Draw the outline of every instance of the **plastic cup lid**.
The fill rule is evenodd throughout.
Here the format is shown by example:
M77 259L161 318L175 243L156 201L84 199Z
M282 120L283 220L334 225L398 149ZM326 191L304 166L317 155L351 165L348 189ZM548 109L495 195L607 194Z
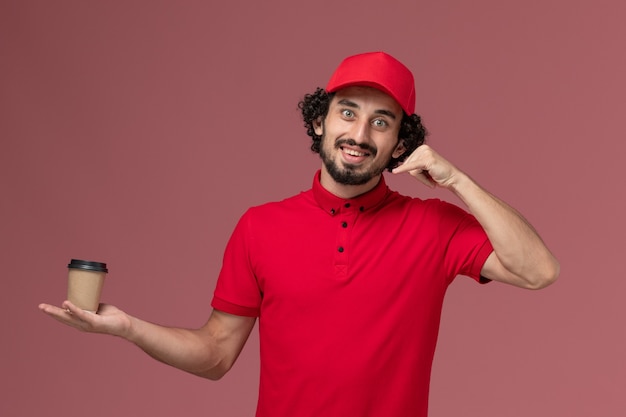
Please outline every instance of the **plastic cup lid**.
M109 273L107 268L106 263L97 262L84 260L75 259L71 259L71 261L68 265L68 268L77 269L89 270L91 271L102 272Z

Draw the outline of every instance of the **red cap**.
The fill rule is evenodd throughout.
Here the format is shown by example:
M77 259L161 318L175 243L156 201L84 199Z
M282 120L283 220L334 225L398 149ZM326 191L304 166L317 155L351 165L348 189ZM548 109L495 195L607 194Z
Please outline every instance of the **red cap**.
M415 88L413 75L407 67L395 58L383 52L371 52L351 56L343 60L331 77L325 90L330 93L349 86L366 86L378 89L394 98L408 115L413 115L415 107Z

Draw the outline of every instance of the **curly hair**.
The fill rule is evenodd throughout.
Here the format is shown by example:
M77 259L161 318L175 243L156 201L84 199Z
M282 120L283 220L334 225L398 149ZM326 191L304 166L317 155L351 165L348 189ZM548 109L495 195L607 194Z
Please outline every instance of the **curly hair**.
M301 111L307 135L312 138L311 150L316 153L320 153L321 139L323 138L315 133L313 125L316 120L325 118L328 112L330 103L335 93L327 93L323 88L317 88L315 92L311 94L305 94L304 98L298 103L298 107ZM423 144L428 133L426 129L423 125L420 116L416 114L408 115L403 111L403 115L399 132L398 139L403 141L406 151L396 159L392 157L386 168L389 171L396 167L402 162L418 147Z

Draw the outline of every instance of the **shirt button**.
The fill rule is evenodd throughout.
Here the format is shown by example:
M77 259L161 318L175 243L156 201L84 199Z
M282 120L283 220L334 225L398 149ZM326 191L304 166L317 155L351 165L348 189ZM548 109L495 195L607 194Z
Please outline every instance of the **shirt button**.
M341 222L343 223L341 224L343 228L347 228L348 225L347 222L343 221L345 222Z
M338 250L338 252L343 253L344 252L344 248L343 247L339 247Z
M347 208L351 207L350 206L350 203L345 203L344 207Z
M364 208L366 207L362 206L358 209L362 212L366 209Z
M330 210L330 214L333 215L335 214L335 209L333 208Z

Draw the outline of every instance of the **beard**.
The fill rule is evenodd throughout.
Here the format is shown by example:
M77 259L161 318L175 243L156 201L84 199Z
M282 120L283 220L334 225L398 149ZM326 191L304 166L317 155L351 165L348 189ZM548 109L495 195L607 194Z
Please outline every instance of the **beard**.
M328 140L323 132L319 154L326 169L335 182L345 185L364 185L372 179L382 174L389 163L391 156L385 161L363 168L357 165L340 162L336 162L329 154L325 148L325 142ZM371 157L375 157L377 153L377 148L363 144L358 144L352 139L342 139L337 141L333 144L335 152L341 152L341 145L357 146L369 153Z

